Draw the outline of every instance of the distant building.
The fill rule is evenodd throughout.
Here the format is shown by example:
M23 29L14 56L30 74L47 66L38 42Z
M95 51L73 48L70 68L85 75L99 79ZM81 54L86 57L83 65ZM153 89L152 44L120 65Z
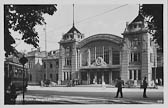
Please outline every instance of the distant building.
M58 77L59 65L59 50L52 50L54 51L50 51L47 56L48 57L44 57L42 60L43 65L42 68L42 79L41 77L42 80L49 79L51 81L57 82L58 81Z
M25 65L28 67L29 81L28 83L31 84L39 84L40 80L41 82L42 76L42 58L44 58L46 54L46 52L44 51L40 51L40 48L39 48L35 50L33 50L31 51L26 54L27 60L28 58L28 63Z

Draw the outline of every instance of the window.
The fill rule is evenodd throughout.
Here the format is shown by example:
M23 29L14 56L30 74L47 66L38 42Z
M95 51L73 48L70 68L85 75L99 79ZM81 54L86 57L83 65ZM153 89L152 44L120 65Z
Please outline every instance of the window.
M104 49L104 60L108 65L109 63L109 49L110 48L106 47Z
M136 70L134 70L134 80L136 80L136 74L137 76L136 71Z
M30 74L30 81L32 81L32 74Z
M44 74L44 79L46 79L46 74Z
M103 47L102 46L100 47L96 47L96 58L101 57L103 58Z
M120 64L120 52L118 51L113 51L112 54L112 64L114 64L115 65Z
M50 68L54 67L53 66L51 62L50 64Z
M66 72L64 72L64 80L66 80Z
M137 62L138 61L137 54L138 53L134 53L134 61Z
M141 70L138 70L138 80L141 80Z
M95 47L91 47L93 48L90 48L91 58L91 64L95 62Z
M69 46L65 48L65 54L66 56L70 56L71 54L71 47Z
M56 80L58 80L58 74L56 74Z
M70 71L70 81L72 78L72 74L71 76L72 73Z
M56 60L56 66L59 66L59 60Z
M46 63L44 61L44 68L46 68Z
M130 57L130 62L140 62L141 61L140 52L131 52Z
M50 79L52 79L52 74L50 74Z
M129 79L132 79L132 70L129 70Z
M65 66L71 66L71 59L72 58L69 57L65 58Z

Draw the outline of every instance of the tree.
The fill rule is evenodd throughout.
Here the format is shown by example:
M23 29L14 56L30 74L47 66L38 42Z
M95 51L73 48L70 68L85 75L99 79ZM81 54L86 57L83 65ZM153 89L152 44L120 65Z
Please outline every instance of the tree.
M17 50L11 45L15 43L15 39L12 36L10 30L18 31L21 35L22 33L22 41L23 39L25 43L33 45L36 49L38 47L39 39L38 33L35 30L35 26L38 25L42 25L46 23L44 18L43 15L44 14L46 14L53 15L56 10L57 10L56 7L58 5L54 4L56 5L52 4L54 5L4 5L4 44L5 56L7 56L11 54L13 54L17 55Z
M153 36L153 38L159 46L159 48L162 52L163 50L163 4L143 4L142 7L142 14L149 20L147 20L149 27L149 31Z

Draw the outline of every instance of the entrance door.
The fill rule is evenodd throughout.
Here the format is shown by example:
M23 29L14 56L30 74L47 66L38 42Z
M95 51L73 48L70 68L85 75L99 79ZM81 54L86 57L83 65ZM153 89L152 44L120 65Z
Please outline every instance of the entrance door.
M102 84L102 75L101 71L98 71L97 74L97 84Z
M104 72L104 80L106 84L109 84L109 72Z
M112 74L112 80L114 80L118 79L118 78L120 75L120 71L113 71Z
M90 72L90 84L93 84L94 74L94 72Z

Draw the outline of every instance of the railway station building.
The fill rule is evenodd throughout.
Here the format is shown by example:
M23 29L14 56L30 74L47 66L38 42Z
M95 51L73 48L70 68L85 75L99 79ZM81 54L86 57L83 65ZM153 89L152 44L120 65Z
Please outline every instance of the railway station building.
M97 34L84 38L84 35L73 25L71 29L66 33L62 37L59 43L60 46L59 51L59 66L58 81L63 82L69 80L76 79L80 80L81 84L101 84L103 81L107 84L114 84L115 80L120 76L125 82L129 80L134 80L138 86L145 76L148 78L148 81L153 81L156 77L156 72L154 68L157 66L157 57L156 44L152 40L152 36L148 32L148 27L145 21L143 16L139 13L137 17L130 23L126 23L126 27L122 34L124 36L122 37L111 34Z

